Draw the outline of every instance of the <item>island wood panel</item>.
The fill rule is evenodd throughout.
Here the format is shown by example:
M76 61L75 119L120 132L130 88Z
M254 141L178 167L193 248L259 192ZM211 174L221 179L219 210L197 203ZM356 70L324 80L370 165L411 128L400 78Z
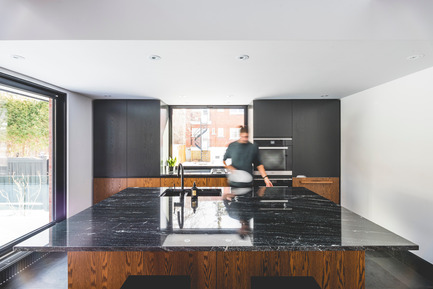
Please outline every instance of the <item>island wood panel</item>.
M304 187L332 201L335 203L340 204L340 195L339 182L339 178L335 177L326 177L321 178L316 177L312 178L293 178L292 183L293 187Z
M251 288L251 276L313 276L322 289L361 289L365 288L365 255L363 251L316 251L300 252L296 251L290 252L217 252L217 279L218 289L227 289L232 288L243 289L247 289Z
M125 178L94 178L93 183L93 204L95 204L121 191L127 188L127 179Z
M127 187L159 187L161 186L161 182L160 178L128 178L127 181Z
M191 279L191 289L216 289L216 252L146 252L83 252L68 252L68 288L73 289L92 288L119 289L125 281L129 275L188 275Z

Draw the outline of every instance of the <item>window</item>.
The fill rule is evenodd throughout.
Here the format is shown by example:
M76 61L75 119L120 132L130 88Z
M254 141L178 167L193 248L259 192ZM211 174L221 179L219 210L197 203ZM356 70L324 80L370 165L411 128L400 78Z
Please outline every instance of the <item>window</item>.
M231 109L230 112L230 114L235 115L242 115L244 114L244 110L242 109Z
M65 165L65 94L23 81L0 73L0 255L10 250L12 246L21 241L23 236L66 217L65 188L66 184Z
M231 140L235 140L236 138L236 140L240 138L240 128L230 128L230 138Z
M214 107L210 108L206 107L183 106L179 107L175 106L171 108L171 116L170 120L171 126L171 156L177 158L177 162L187 165L192 165L192 163L205 163L211 165L223 165L222 160L228 145L232 141L230 128L237 127L245 124L246 114L246 107L228 107ZM231 110L241 111L244 113L231 113Z

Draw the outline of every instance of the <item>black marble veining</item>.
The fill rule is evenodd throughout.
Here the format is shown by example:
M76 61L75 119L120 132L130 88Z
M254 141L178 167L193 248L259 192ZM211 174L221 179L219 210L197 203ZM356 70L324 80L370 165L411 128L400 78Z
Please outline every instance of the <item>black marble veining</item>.
M398 250L418 250L417 245L334 203L304 188L282 188L278 187L247 192L241 195L234 195L229 188L223 188L223 197L199 197L197 204L192 203L190 197L159 197L165 188L128 188L101 202L59 223L39 234L15 246L15 250L24 251L165 251L181 250L186 251L267 251L271 250L294 251L349 250L393 249Z

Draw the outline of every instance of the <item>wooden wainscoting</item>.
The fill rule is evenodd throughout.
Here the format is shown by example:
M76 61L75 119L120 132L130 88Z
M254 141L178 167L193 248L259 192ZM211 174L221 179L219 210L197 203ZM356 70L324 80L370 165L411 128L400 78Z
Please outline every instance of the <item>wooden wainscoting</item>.
M304 187L332 201L335 203L340 204L339 178L335 177L316 177L312 178L308 177L309 178L293 178L292 183L293 187Z

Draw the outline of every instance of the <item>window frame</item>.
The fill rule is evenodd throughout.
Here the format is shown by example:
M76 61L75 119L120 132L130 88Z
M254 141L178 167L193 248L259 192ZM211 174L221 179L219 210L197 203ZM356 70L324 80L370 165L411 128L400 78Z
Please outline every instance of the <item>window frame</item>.
M48 228L56 223L66 219L67 192L66 187L67 174L66 153L66 93L62 92L13 76L0 72L0 84L35 93L40 94L52 99L53 103L52 107L53 115L52 131L53 143L52 182L52 203L53 201L52 214L53 220L45 225L22 236L0 247L0 257L13 251L13 246Z
M173 156L172 145L172 119L173 109L243 109L244 111L244 125L248 125L248 105L170 105L169 108L169 156Z

